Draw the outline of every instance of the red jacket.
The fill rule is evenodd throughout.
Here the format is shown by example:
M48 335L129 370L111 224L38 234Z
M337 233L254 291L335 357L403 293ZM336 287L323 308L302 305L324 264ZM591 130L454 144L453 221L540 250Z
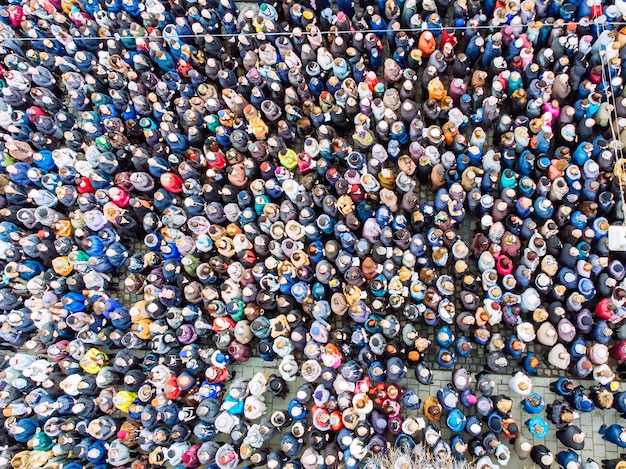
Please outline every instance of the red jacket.
M626 362L626 340L622 340L622 341L616 344L612 347L610 351L610 355L616 360L622 363Z
M602 298L598 303L595 309L595 313L598 318L605 320L609 320L613 316L613 312L610 307L610 303L608 298Z
M446 28L444 29L442 34L442 38L439 47L442 51L446 43L447 44L451 44L453 48L456 44L457 46L458 40L454 35L449 33Z

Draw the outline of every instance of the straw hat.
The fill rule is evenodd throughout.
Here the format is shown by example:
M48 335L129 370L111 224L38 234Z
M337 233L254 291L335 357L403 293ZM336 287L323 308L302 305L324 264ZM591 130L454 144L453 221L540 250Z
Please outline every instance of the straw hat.
M432 144L437 145L438 145L443 141L444 137L440 127L436 125L431 125L427 130L427 135Z

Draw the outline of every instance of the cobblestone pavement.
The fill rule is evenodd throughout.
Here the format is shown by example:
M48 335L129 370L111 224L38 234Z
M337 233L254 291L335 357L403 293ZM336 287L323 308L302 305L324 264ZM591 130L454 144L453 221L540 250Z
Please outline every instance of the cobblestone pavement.
M581 415L580 419L574 422L587 434L584 450L578 452L584 462L588 458L593 458L599 463L604 459L617 458L621 452L619 447L603 440L598 431L603 424L609 425L623 420L613 409L605 411L597 410ZM542 440L533 437L530 432L524 424L531 416L523 411L521 405L517 405L520 399L511 394L508 387L509 375L490 375L497 384L497 389L495 394L500 393L511 395L515 403L512 414L513 418L520 422L523 435L536 444L543 444L552 450L554 454L567 448L559 442L556 436L556 430L552 424L547 437ZM429 386L420 385L411 372L407 376L400 384L405 388L415 389L422 400L430 395L436 395L437 390L445 386L451 379L451 371L443 370L436 370L434 383ZM275 364L254 358L244 364L237 364L231 367L236 371L237 377L241 376L251 378L255 373L262 371L268 374L275 372ZM288 383L290 391L284 399L273 397L270 393L266 393L266 403L268 407L268 413L277 410L286 409L292 394L298 386L306 382L299 376L295 382ZM553 378L543 377L534 377L533 382L533 392L539 393L547 403L551 403L557 396L549 390L549 385ZM520 461L515 453L512 445L510 445L512 453L511 462L505 467L513 469L531 468L535 466L531 460ZM403 416L423 417L422 411L403 411ZM451 434L444 424L440 426L444 438L449 441ZM577 384L589 386L592 382L572 380ZM279 438L275 437L271 442L274 449L278 444Z

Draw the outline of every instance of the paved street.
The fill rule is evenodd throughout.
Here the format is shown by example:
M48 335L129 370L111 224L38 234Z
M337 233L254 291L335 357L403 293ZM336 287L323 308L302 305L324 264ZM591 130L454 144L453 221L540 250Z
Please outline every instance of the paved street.
M596 410L587 414L582 414L579 420L575 422L586 434L585 449L579 452L584 462L588 458L593 458L599 463L604 459L617 458L622 451L616 445L604 441L597 431L604 424L608 425L621 421L621 417L612 409L607 411ZM556 431L552 425L546 440L534 439L524 424L531 416L523 411L520 405L514 405L512 416L522 424L522 434L536 444L542 443L551 449L554 454L567 448L559 442L556 436ZM405 387L415 389L419 395L423 399L430 395L436 395L437 390L446 385L451 378L451 372L438 369L435 373L435 383L430 386L424 386L418 383L411 373L401 384ZM237 376L252 377L255 373L262 371L268 374L275 372L273 364L254 358L242 365L233 365L232 369L236 370ZM549 390L549 385L552 378L537 377L532 380L534 384L533 391L539 393L548 404L557 396ZM508 385L509 375L491 375L498 386L496 394L500 392L511 396L516 404L520 403L518 397L511 395ZM286 409L289 399L289 395L284 399L273 398L270 393L266 393L266 402L268 406L268 413L278 409ZM507 467L513 469L532 468L534 465L531 460L519 461L511 445L512 454L511 461ZM421 410L409 412L403 410L403 416L423 417ZM305 381L298 377L295 383L289 383L290 392L294 390ZM441 426L444 438L449 439L450 435L444 424ZM575 381L575 383L588 386L593 383L589 381ZM272 440L274 447L278 445L279 437Z

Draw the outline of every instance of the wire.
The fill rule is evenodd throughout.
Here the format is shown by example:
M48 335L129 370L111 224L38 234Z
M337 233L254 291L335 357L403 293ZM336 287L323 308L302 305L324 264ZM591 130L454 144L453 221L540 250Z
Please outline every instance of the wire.
M4 38L6 40L24 41L63 40L94 40L98 41L114 39L114 40L129 39L168 39L176 37L181 38L203 38L206 36L230 38L233 37L256 37L261 34L266 37L285 36L293 36L295 33L291 31L286 32L277 31L273 32L237 33L215 33L193 34L180 35L176 34L170 35L155 35L133 36L123 37L119 35L94 37L92 36L76 37L70 36L63 38L59 38L54 36L48 37L41 37L29 38L20 36ZM358 32L365 34L371 33L378 34L385 34L389 32L398 33L398 32L417 33L429 30L444 30L448 31L467 30L485 30L504 29L510 27L514 29L527 29L534 25L534 22L524 25L512 25L508 24L492 25L440 26L436 25L432 28L405 28L377 30L371 29L348 31L319 31L311 32L304 30L300 31L301 36L318 35L327 35L354 34ZM620 22L616 21L601 23L592 23L588 21L567 22L561 26L566 27L569 25L582 25L586 26L599 25L604 29L607 25L614 26L626 26L626 22L622 21ZM555 24L543 24L554 28Z

